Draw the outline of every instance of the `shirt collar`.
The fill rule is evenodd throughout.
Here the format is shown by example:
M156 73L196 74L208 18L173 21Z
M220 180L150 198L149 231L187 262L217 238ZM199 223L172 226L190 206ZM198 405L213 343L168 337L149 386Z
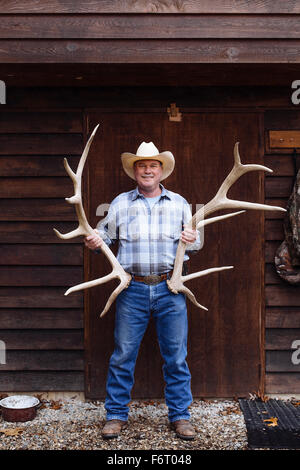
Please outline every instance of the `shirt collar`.
M169 191L160 183L159 185L162 191L160 195L161 199L163 197L165 197L171 200L172 199L171 196L170 191ZM145 196L141 193L139 191L138 187L136 187L135 190L132 191L132 201L138 199L136 198L140 197L144 198Z

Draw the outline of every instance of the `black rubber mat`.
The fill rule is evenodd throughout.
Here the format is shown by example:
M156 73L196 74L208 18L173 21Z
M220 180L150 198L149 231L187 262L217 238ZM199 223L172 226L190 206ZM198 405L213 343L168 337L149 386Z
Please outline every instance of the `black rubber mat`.
M272 399L265 401L258 399L253 400L239 399L240 407L243 413L247 430L248 442L249 448L256 449L262 449L266 448L273 449L300 449L300 407L296 407L290 402L280 400ZM267 424L278 423L274 427Z

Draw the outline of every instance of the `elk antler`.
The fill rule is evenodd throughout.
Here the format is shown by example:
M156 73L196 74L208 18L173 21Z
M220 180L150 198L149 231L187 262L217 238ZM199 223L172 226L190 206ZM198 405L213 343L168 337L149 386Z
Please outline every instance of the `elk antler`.
M244 174L251 171L262 170L272 172L272 170L264 166L255 164L245 165L241 164L238 147L239 141L234 145L234 164L233 168L222 184L215 197L196 212L187 226L198 229L208 224L230 217L240 214L245 211L240 211L204 220L206 216L216 211L224 209L252 209L285 211L285 209L280 207L248 202L244 201L232 200L227 197L227 193L231 186ZM194 278L204 276L213 272L234 268L231 266L212 268L186 275L182 275L182 268L186 247L186 243L179 240L172 277L167 282L169 289L174 293L182 292L197 306L205 310L208 309L198 303L194 295L184 284L187 281Z
M66 170L73 182L75 194L69 198L65 198L68 202L75 205L75 207L79 223L78 228L66 234L61 234L58 230L54 229L55 232L58 237L64 239L70 239L81 235L86 236L95 234L93 228L89 225L83 208L81 190L81 182L83 169L89 150L91 144L99 125L99 123L93 131L87 142L79 162L76 173L73 172L68 163L66 157L64 160L64 165ZM110 296L100 316L101 317L107 312L115 299L122 290L128 287L131 277L122 267L108 246L103 242L101 246L101 250L108 259L112 267L111 273L101 278L86 282L80 284L70 288L64 293L67 295L72 292L91 287L102 284L109 281L114 278L119 278L121 282L120 283Z

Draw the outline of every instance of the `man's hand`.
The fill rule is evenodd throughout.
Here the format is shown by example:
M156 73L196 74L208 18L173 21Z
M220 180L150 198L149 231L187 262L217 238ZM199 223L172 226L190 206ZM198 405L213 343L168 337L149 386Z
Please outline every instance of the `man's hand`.
M184 229L181 234L181 240L185 243L193 243L196 241L197 237L197 231L188 227L185 225L184 224Z
M95 228L95 235L90 235L86 237L85 238L84 240L85 246L92 250L95 250L101 247L104 242L103 241L99 235L97 230Z

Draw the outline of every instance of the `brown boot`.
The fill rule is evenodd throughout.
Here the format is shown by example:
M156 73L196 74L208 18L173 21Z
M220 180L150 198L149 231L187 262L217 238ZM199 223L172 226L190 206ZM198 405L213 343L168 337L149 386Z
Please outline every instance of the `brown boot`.
M102 430L102 437L105 439L110 439L118 437L120 433L122 428L127 424L127 421L124 421L116 419L111 419L113 420L106 421L106 422Z
M183 420L178 420L172 423L171 422L171 427L175 430L177 437L178 437L184 440L192 440L194 439L196 434L194 428L190 422L188 421L190 420L181 419Z

